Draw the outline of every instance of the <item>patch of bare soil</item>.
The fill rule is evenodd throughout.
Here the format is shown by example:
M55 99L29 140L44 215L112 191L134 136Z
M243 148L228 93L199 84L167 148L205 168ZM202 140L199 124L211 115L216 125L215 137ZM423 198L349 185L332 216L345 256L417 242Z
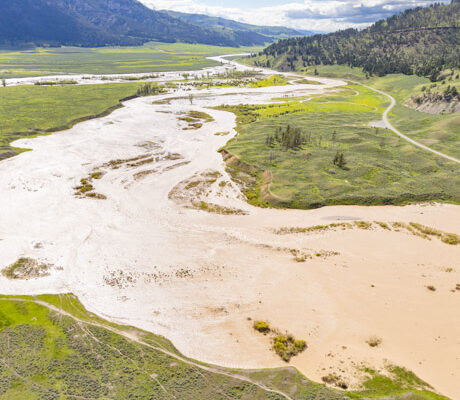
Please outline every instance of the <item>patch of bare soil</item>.
M437 102L427 101L420 104L412 101L408 102L406 105L418 111L427 113L432 114L449 114L453 113L460 112L460 102L455 100L449 102L441 101Z
M103 277L104 284L108 286L115 287L119 289L125 289L135 287L140 281L144 284L149 284L154 283L159 285L170 284L175 281L182 280L187 281L193 279L200 279L207 277L221 278L223 273L224 267L219 265L205 265L198 268L192 268L185 266L171 266L168 272L162 271L156 266L152 267L153 272L134 272L131 270L127 270L119 269L107 272Z

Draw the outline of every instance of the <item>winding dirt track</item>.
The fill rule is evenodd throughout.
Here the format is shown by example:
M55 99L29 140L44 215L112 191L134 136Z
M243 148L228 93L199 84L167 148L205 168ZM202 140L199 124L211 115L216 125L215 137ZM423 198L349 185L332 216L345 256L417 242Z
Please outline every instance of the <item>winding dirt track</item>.
M453 162L460 163L460 160L433 149L418 142L405 135L392 126L388 119L388 115L391 110L396 104L396 100L389 94L385 92L358 82L352 82L358 84L385 96L390 99L391 103L388 108L384 111L382 120L386 128L392 131L405 140L425 150L435 154L441 157Z

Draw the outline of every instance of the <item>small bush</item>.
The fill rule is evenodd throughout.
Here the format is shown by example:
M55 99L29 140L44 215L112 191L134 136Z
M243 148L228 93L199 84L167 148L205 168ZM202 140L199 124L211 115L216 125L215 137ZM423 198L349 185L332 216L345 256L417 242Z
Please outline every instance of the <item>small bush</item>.
M436 287L433 285L427 285L426 288L430 291L434 291L432 292L436 291Z
M367 230L371 228L372 227L372 223L371 222L363 221L355 221L354 223L359 229L363 229Z
M447 244L452 245L456 245L460 244L460 235L459 235L452 233L443 233L441 237L441 241Z
M386 230L391 230L391 229L387 223L379 221L373 221L382 228Z
M83 193L89 192L93 190L95 188L90 184L84 184L86 185L78 186L76 189L78 192Z
M294 345L296 349L300 352L304 350L306 347L306 341L302 339L297 339L294 341Z
M327 384L334 385L342 389L347 389L348 387L348 385L337 375L333 373L331 373L321 378L323 382Z
M258 320L260 321L255 321L253 325L253 328L259 332L263 333L267 333L270 331L270 327L268 323L264 321Z
M382 343L382 339L376 336L373 336L367 340L366 343L371 347L377 347Z
M106 198L108 197L102 194L93 192L90 192L86 194L87 197L97 199L104 200L108 199Z
M103 174L102 172L95 172L93 173L89 176L93 179L98 179L102 178Z

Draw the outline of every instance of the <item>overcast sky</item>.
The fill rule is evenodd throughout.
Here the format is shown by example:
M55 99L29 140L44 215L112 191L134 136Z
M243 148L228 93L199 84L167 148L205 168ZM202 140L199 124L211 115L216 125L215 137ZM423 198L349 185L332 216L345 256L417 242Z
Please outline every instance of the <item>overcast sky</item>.
M299 29L321 31L331 31L351 27L364 27L377 20L388 17L405 9L417 6L426 6L434 2L433 0L226 0L139 0L153 9L167 9L191 13L198 13L222 17L259 25L270 25L285 26ZM450 1L439 1L446 3Z

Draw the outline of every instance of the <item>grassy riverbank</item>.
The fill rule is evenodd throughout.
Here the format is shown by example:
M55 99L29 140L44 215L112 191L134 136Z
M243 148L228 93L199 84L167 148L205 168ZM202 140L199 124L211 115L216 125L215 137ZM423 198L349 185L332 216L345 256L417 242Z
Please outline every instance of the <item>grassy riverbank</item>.
M195 70L219 64L214 61L206 59L206 57L219 55L250 52L260 50L260 47L249 47L233 48L195 44L150 42L142 46L130 47L112 47L90 48L65 47L57 48L36 48L11 50L5 49L0 51L0 78L11 78L16 77L72 73L109 74L133 73L167 71L180 71Z
M76 297L68 295L16 296L0 296L0 348L2 356L0 367L0 399L70 399L75 398L112 399L140 398L201 400L210 399L262 399L279 400L288 398L269 389L288 394L293 400L310 399L337 400L368 397L379 398L390 395L395 399L409 398L442 400L446 398L432 392L427 384L405 369L393 366L389 367L388 377L368 368L362 391L341 392L310 381L292 367L258 370L233 370L210 366L183 358L170 342L164 338L132 327L118 325L104 320L86 311Z
M312 208L326 205L347 204L375 205L382 204L403 204L414 202L437 200L460 203L459 178L460 167L424 151L403 140L389 130L370 127L370 122L380 120L383 111L388 105L388 98L359 85L350 85L333 94L318 96L312 99L275 99L284 103L265 106L239 106L222 108L237 114L239 136L230 142L224 149L239 158L240 163L228 166L233 176L243 184L249 201L254 204L298 208ZM299 146L287 147L275 140L269 141L268 137L274 137L289 126L291 130L299 129L305 138ZM342 154L346 163L341 166L334 163L335 156Z
M23 150L10 147L9 143L17 139L37 134L70 128L74 123L105 114L118 107L120 99L135 95L140 83L123 83L121 84L109 84L53 87L31 85L0 88L0 160L14 155Z

